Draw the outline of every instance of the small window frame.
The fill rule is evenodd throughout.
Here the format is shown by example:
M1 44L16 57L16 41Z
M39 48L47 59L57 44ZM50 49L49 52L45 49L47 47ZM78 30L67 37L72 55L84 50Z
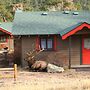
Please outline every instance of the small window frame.
M0 43L6 43L7 41L7 37L5 36L0 36Z
M40 38L40 48L43 49L41 44L41 40L44 39L46 40L46 48L44 48L45 51L49 51L54 50L54 37L50 36L49 37L47 36L43 36L41 37ZM52 39L52 48L48 48L48 40L51 39Z

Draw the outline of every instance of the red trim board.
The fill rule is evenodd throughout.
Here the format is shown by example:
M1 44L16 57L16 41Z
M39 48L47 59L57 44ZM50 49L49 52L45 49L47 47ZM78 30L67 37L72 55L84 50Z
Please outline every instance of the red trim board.
M5 33L10 35L11 37L12 35L13 34L9 32L1 28L0 27L0 31L4 32Z
M57 44L57 38L55 34L54 36L54 50L56 50Z
M86 27L90 29L90 24L89 24L85 22L84 23L75 28L69 32L63 35L62 38L63 40L72 35L76 33L77 32L82 30L82 28Z
M38 34L36 37L36 49L37 51L40 50L40 42Z

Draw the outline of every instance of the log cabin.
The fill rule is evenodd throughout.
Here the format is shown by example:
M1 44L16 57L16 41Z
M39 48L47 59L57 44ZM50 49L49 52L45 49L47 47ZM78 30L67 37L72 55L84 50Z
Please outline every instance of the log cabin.
M3 52L3 50L6 46L7 47L9 52L12 52L14 49L13 41L12 28L12 22L3 22L1 23L0 24L0 52Z
M12 33L14 37L14 43L15 57L16 63L20 64L25 67L26 63L24 60L26 53L35 49L37 50L44 49L44 51L37 56L36 57L37 60L44 60L48 62L48 63L52 63L59 66L67 67L71 68L76 67L89 67L90 65L90 12L88 11L63 11L49 12L45 12L42 11L38 12L20 12L16 13L14 18L12 30Z
M14 49L14 45L13 40L14 42L13 36L11 30L12 32L12 22L3 22L1 23L0 24L0 67L8 67L10 64L10 67L12 63L13 65L13 55Z

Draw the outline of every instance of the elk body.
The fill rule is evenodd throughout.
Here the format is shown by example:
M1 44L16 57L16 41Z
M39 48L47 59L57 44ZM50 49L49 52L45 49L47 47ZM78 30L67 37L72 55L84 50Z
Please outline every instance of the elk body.
M48 64L44 61L35 61L35 63L30 67L34 70L45 71L47 71L47 66Z
M47 67L48 63L44 61L40 60L38 61L34 59L35 56L39 54L39 53L43 51L44 50L36 51L34 49L34 51L27 53L27 56L25 60L29 63L28 64L29 68L35 71L47 71Z

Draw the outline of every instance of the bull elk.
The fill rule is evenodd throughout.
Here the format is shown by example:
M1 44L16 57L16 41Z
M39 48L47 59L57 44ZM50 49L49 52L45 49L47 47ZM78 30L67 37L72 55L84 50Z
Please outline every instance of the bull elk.
M37 55L41 52L44 50L42 50L38 51L34 50L31 52L26 53L26 58L25 59L28 63L29 68L30 68L35 71L47 71L47 67L48 63L44 61L40 60L38 61L34 59L36 55Z

